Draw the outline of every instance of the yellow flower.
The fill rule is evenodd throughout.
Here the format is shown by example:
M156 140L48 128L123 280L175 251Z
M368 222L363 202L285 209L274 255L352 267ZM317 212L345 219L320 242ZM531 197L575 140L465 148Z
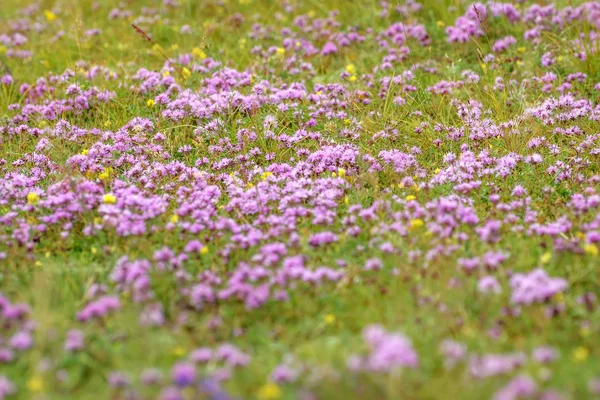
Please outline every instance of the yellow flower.
M354 75L351 76L347 79L351 82L355 82L357 79L358 78Z
M89 151L88 149L84 149L83 151L82 149L81 155L87 156L85 155L87 155Z
M580 328L580 335L583 337L587 337L591 334L591 330L588 326L584 326Z
M267 383L260 388L257 395L258 399L263 400L276 400L282 397L282 390L277 384L273 383Z
M439 174L441 170L439 169L441 168L436 168L434 171L435 174Z
M45 18L46 16L47 21L51 22L55 20L56 20L57 16L53 12L49 10L45 10L44 12Z
M33 264L37 267L41 267L42 265L41 261L38 260Z
M97 248L95 247L91 247L90 250L93 255L95 255L97 252Z
M164 77L170 76L170 71L166 70L162 73L163 78Z
M103 223L103 219L100 217L95 217L94 220L94 224L99 225Z
M113 124L112 123L110 120L106 120L108 121L105 121L104 125L105 127L109 127Z
M552 253L548 252L542 254L540 258L540 262L541 264L545 264L549 263L552 257Z
M105 194L103 197L103 202L106 204L116 204L117 200L116 196L112 194Z
M185 350L182 346L178 346L174 348L172 352L173 354L174 355L180 357L184 355L185 355Z
M266 171L268 172L263 172L261 175L261 179L264 181L268 179L268 177L273 176L273 173Z
M594 244L589 244L585 245L583 249L584 249L585 253L589 254L593 256L597 256L599 254L599 250L597 246Z
M345 196L344 199L344 204L347 205L349 204L349 200L347 196Z
M562 63L564 61L564 57L562 56L558 56L556 59L556 60L558 63Z
M174 223L174 224L178 222L179 220L179 219L178 215L175 214L170 217L170 222Z
M406 195L406 201L412 201L416 199L416 196L412 195L408 195L407 197Z
M276 53L279 55L284 55L286 51L285 48L281 47L279 47L276 49Z
M204 255L208 254L209 250L207 246L205 246L200 250L200 254L203 255Z
M480 63L480 66L482 70L484 73L485 75L487 72L487 65L483 63Z
M337 173L339 176L340 177L344 177L346 174L346 170L343 168L338 168Z
M205 59L207 56L205 52L201 49L197 47L195 47L192 51L193 56L194 56L200 59Z
M557 293L553 296L555 303L560 304L564 304L565 302L565 298L563 293L559 292L560 293Z
M39 392L43 390L43 383L42 379L38 376L35 376L30 378L27 382L27 388L32 392Z
M519 53L525 53L526 51L526 47L522 47L524 46L520 47L517 49Z
M34 192L29 192L27 195L27 203L31 205L34 205L38 203L40 198L38 194Z
M574 350L572 354L572 358L577 362L582 362L586 360L588 358L589 354L589 350L586 348L582 346L580 346Z
M155 106L155 101L153 99L149 99L147 102L147 106L152 108L153 107Z
M354 75L356 72L356 68L354 64L348 64L346 67L346 72L347 72L352 75Z
M330 325L334 323L335 323L336 319L335 315L331 314L328 314L324 316L324 318L325 324Z
M412 219L410 222L410 228L413 229L417 229L424 226L424 221L421 219Z
M436 27L439 29L441 29L445 27L446 25L444 21L438 20L436 23Z
M191 75L191 71L186 67L184 67L182 71L182 76L183 74L184 79L188 79Z

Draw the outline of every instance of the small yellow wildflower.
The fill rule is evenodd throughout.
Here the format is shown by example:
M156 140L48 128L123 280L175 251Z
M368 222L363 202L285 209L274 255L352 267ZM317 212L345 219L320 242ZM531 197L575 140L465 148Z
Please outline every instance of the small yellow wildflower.
M590 254L588 255L596 256L599 254L599 250L597 246L594 244L589 244L585 245L583 249L584 249L585 253Z
M351 76L347 79L351 82L355 82L357 79L358 78L354 75Z
M105 194L103 197L103 202L106 204L116 204L117 200L116 196L112 194Z
M40 198L38 194L34 192L29 192L27 195L27 203L31 205L34 205L38 203Z
M556 59L556 60L558 63L562 63L564 60L564 56L558 56Z
M540 258L540 262L541 264L545 264L549 263L552 257L552 253L548 252L542 254Z
M33 264L37 267L41 267L42 265L41 261L38 260Z
M563 293L561 292L554 294L553 298L555 302L555 303L560 304L564 304L565 302L565 298Z
M580 346L575 349L572 354L572 358L577 362L582 362L586 360L589 356L589 351L586 347Z
M45 253L45 257L48 258L52 255L51 254L50 251L46 251Z
M273 383L267 383L260 388L257 395L258 399L263 400L276 400L282 397L282 390L277 384Z
M327 325L331 325L331 324L335 323L336 319L335 315L331 314L328 314L324 316L324 320Z
M47 20L47 21L51 22L55 20L56 20L57 16L53 12L49 10L45 10L44 13L45 17Z
M95 247L91 247L90 250L93 255L95 255L97 252L97 248Z
M446 25L447 24L443 21L439 20L436 23L436 27L439 29L441 29L445 27Z
M261 178L264 182L265 181L270 177L273 176L273 173L266 171L261 174Z
M174 223L174 224L178 222L179 220L179 219L178 215L175 214L170 217L170 222Z
M485 75L487 72L487 65L483 63L480 63L480 66L482 70L484 73Z
M344 204L347 205L349 204L349 200L347 196L345 196L344 199Z
M98 178L103 181L108 181L113 172L113 169L110 167L106 167L103 172L98 175Z
M339 176L340 177L344 178L346 174L346 170L343 168L338 168L337 173Z
M90 149L85 149L83 150L82 150L80 154L86 156L88 154L89 150Z
M35 376L30 378L27 382L27 388L32 392L39 392L43 390L43 383L42 379L38 376Z
M101 225L103 223L103 219L100 217L95 217L94 220L94 224L99 225Z
M155 106L155 101L153 99L149 99L147 102L147 106L151 108Z
M344 123L345 125L349 125L351 124L351 120L347 118L345 120L344 118Z
M204 255L208 254L209 250L207 246L205 246L200 250L200 254L203 255Z
M284 55L286 51L285 48L281 47L279 47L276 49L276 53L279 55Z
M172 352L173 354L174 355L180 357L185 355L185 350L182 346L178 346L174 348Z
M348 64L346 67L346 72L347 72L352 75L354 75L356 72L356 68L354 64Z
M170 76L170 71L166 70L164 72L163 70L162 76L165 77Z
M439 174L441 170L439 169L441 168L436 168L434 171L435 174Z
M205 52L201 49L197 47L195 47L192 51L193 56L194 56L200 59L205 59L207 56Z
M188 68L184 67L182 71L182 76L183 74L184 79L188 79L191 75L191 71Z
M580 328L580 335L583 337L587 337L591 334L591 330L589 326L584 326Z
M408 195L407 197L406 195L406 201L412 201L416 199L416 196L412 195Z
M421 219L413 219L409 222L411 230L412 229L416 229L420 228L424 226L424 221Z
M106 120L108 121L105 121L104 126L108 128L109 127L113 124L112 123L110 120Z

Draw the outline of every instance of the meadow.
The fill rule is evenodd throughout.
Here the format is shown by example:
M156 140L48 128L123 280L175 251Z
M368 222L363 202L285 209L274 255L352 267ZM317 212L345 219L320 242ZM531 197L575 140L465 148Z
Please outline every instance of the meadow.
M78 0L3 0L0 6L0 399L302 399L445 399L544 400L600 398L600 2L563 1L471 2L460 0L419 1L283 0Z

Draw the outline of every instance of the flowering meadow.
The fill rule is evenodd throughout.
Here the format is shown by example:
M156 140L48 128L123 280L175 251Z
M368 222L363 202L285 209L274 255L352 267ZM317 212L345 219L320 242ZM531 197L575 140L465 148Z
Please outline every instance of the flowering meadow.
M560 1L515 2L327 0L71 0L3 0L0 9L0 399L304 399L600 399L600 2Z

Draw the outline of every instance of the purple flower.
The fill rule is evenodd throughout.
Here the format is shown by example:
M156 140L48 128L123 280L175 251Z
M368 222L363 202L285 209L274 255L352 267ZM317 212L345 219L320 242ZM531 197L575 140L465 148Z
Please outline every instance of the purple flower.
M65 340L64 349L67 351L78 351L83 349L84 345L84 335L82 331L75 329L68 331L66 342Z
M332 54L337 53L338 49L334 42L327 42L323 47L320 54L324 56Z
M194 384L196 379L196 369L194 365L189 363L178 363L172 368L171 375L173 381L177 386L181 387L190 386Z

